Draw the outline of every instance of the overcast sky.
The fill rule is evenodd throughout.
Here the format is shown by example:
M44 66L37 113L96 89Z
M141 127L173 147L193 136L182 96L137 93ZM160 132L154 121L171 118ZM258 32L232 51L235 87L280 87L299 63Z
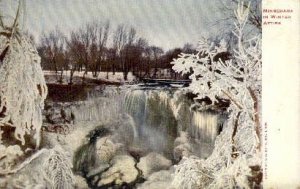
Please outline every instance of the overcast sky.
M201 35L207 35L208 32L213 32L219 29L215 27L210 27L214 22L220 16L214 7L217 0L128 0L26 0L26 21L25 27L38 38L43 32L47 32L53 29L57 26L65 33L82 26L86 23L95 20L101 22L101 21L110 20L111 25L114 29L118 24L126 24L135 27L138 35L147 39L151 45L156 45L162 47L166 50L175 47L179 47L188 42L196 44Z

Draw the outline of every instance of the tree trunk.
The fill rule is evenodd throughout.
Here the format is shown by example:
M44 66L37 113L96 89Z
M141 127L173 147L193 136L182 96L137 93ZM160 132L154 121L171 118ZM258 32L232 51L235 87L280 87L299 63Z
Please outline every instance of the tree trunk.
M75 70L76 69L71 69L70 72L70 77L69 84L72 85L73 83L73 77Z
M235 120L233 127L234 127L233 130L232 137L231 135L232 145L232 152L231 154L232 158L236 158L238 156L236 147L235 146L235 135L236 135L239 122L239 119L241 112L238 112L238 113Z
M258 147L260 150L261 146L261 130L259 116L258 103L258 99L254 91L249 87L247 88L249 92L254 103L254 115L253 115L255 123L256 128L255 129L257 135L259 139L259 145Z
M115 75L115 64L113 63L112 67L113 75Z
M60 77L58 82L62 84L63 82L63 68L60 73Z
M128 79L128 71L126 70L124 71L123 72L123 77L126 82Z

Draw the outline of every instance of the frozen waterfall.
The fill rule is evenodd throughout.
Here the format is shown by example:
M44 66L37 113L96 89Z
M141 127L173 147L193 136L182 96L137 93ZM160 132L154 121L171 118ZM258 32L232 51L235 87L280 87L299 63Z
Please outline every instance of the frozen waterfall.
M125 121L131 125L132 131L133 141L145 146L151 150L169 153L168 151L173 147L175 138L179 136L179 132L186 131L192 139L199 142L212 143L217 135L221 125L219 114L210 111L199 111L191 110L191 101L181 92L163 89L147 90L136 88L115 88L111 87L90 94L88 100L75 103L71 108L75 118L75 122L94 122L100 125L108 125L114 122L119 122L116 124L121 124Z

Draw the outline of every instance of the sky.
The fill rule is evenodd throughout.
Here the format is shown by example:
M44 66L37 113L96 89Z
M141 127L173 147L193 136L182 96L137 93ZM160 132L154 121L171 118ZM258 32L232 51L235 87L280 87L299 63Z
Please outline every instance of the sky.
M201 36L218 31L218 28L214 26L215 21L222 17L215 7L218 0L128 0L26 0L25 13L25 28L29 30L37 39L44 33L49 32L57 27L66 34L75 29L82 27L87 23L92 21L101 22L109 20L113 29L119 24L125 24L129 26L133 26L137 31L138 35L147 39L149 44L159 46L166 50L176 47L181 47L188 42L196 45L198 40ZM12 2L12 0L7 0L7 2ZM12 10L16 8L10 7Z

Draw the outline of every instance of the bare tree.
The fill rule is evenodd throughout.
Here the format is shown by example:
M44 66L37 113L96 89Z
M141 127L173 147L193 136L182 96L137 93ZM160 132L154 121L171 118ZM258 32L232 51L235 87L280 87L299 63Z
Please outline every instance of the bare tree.
M128 32L127 46L128 45L133 45L134 41L135 43L136 37L136 30L132 27L131 27Z
M90 43L86 50L87 50L88 57L86 63L87 61L87 68L89 69L86 69L85 73L89 72L87 71L92 71L96 70L97 64L98 46L98 27L96 23L94 22L87 25L86 35L88 35L90 40ZM94 76L96 77L96 73Z
M72 84L73 82L73 76L76 70L81 71L84 61L84 57L85 53L84 51L83 44L80 40L80 38L79 34L75 32L71 32L70 38L67 41L68 50L69 62L68 67L70 70L70 77L69 84Z
M117 63L116 65L117 58L116 49L114 48L110 48L106 50L106 60L109 65L110 63L110 69L113 73L114 76L116 71L117 67L116 69Z
M124 49L127 43L128 39L128 35L126 31L126 27L123 25L119 25L116 30L114 34L113 43L115 44L113 45L116 50L116 57L119 61L121 65L121 70L122 68L123 74L125 71L125 64ZM125 80L127 76L127 74L124 74L124 78Z
M127 38L126 29L124 25L119 25L114 33L113 42L113 46L116 52L116 61L117 61L121 63L122 70L124 70L124 60L121 54L122 51L126 44Z
M80 45L80 49L77 48L77 51L82 53L80 53L82 57L81 57L80 61L82 65L81 69L81 71L83 66L84 68L84 73L82 77L82 82L84 82L86 74L93 69L97 63L98 46L98 40L97 42L98 36L98 31L97 24L93 23L88 23L82 28L77 31L73 34L73 38L74 38L76 37L76 41L78 41L77 47L79 43Z
M127 40L127 36L126 29L124 25L119 25L116 30L114 34L113 41L113 45L116 50L117 55L120 56L120 54L122 50L126 44Z
M154 62L154 72L152 76L153 78L157 78L157 73L159 65L159 58L163 53L163 52L162 48L155 46L151 46L150 48L151 52L151 56Z
M97 77L98 73L101 69L101 65L105 55L105 51L109 33L109 21L103 24L98 24L94 22L86 24L84 28L76 31L71 32L70 38L68 41L68 48L72 63L70 64L72 67L71 72L71 76L70 80L72 80L72 77L75 70L81 71L84 66L83 82L88 71L92 71L94 77Z
M126 30L127 39L124 47L121 52L122 60L123 60L123 64L122 64L124 80L127 80L129 71L134 67L135 61L138 55L137 54L136 38L136 30L132 27L128 29L130 30Z
M107 22L98 26L98 55L97 64L94 77L95 76L97 75L97 71L100 71L101 64L104 58L107 46L107 43L109 35L110 25L109 21L107 21ZM108 68L107 70L107 80L108 78Z
M64 71L66 64L65 66L64 56L66 44L66 39L63 33L57 28L53 31L52 31L48 34L44 34L41 40L41 44L44 48L44 58L48 60L47 62L51 64L50 67L54 66L53 67L57 76L58 76L58 72L60 72L60 78L58 78L58 81L62 82L63 71Z
M151 73L150 75L151 65L151 49L148 45L144 50L144 73L142 77L144 78L145 77L150 77Z
M136 42L135 55L135 62L132 69L133 73L133 75L138 76L138 78L141 78L142 76L142 71L145 71L145 64L147 60L146 55L146 49L148 48L148 44L147 40L143 38L139 38Z

